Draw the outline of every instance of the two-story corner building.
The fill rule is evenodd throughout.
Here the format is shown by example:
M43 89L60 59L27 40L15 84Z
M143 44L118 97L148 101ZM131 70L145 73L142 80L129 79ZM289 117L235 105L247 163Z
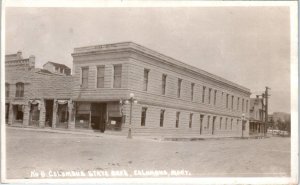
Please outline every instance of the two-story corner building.
M6 121L10 125L21 126L54 127L73 127L69 125L68 112L72 112L72 104L70 100L72 83L72 76L65 76L54 74L45 69L41 69L35 68L35 57L31 56L28 58L23 58L21 52L16 53L18 54L6 55L5 68L5 89Z
M264 107L263 98L259 98L258 96L255 98L251 98L250 101L250 126L249 124L250 130L250 135L259 135L264 133L264 129L265 115Z
M67 66L63 64L51 62L49 61L43 65L43 69L45 69L51 72L51 73L65 75L71 75L71 69Z
M73 65L74 85L72 96L75 106L74 120L76 128L86 128L99 129L103 131L112 130L117 130L121 133L126 134L131 120L131 124L133 135L188 136L214 135L219 136L249 136L249 115L250 93L249 89L202 70L186 64L134 43L130 42L121 43L74 48ZM128 99L130 93L134 93L134 97L139 102L132 107L132 117L130 117L130 104L120 104L120 100Z

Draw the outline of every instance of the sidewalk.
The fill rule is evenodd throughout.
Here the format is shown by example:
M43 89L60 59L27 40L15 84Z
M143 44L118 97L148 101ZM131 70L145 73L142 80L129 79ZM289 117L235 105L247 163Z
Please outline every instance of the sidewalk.
M108 138L127 138L127 135L118 134L114 134L114 133L109 131L104 133L103 133L99 131L84 129L75 129L69 130L61 128L48 128L26 127L16 126L6 125L7 130L8 129L20 129L30 131L44 132L55 133L65 134L82 135L97 137ZM260 139L267 138L269 137L259 136L251 136L245 137L223 136L204 135L202 136L165 136L167 137L159 136L145 136L137 135L132 137L134 138L132 139L143 139L161 141L192 141L209 140L213 140L234 139Z

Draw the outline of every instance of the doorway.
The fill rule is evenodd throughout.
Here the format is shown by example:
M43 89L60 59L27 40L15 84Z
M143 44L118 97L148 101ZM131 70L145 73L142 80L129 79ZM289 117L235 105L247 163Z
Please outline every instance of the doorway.
M52 127L53 117L53 108L54 100L45 100L45 107L46 111L45 120L45 127Z
M106 123L106 116L107 118L106 111L106 103L92 103L91 106L91 128L95 130L101 130L99 131L103 132L105 131Z
M10 104L8 103L6 103L5 106L5 116L6 124L8 124L9 114L9 108Z
M13 120L14 124L23 124L23 106L21 105L13 105Z

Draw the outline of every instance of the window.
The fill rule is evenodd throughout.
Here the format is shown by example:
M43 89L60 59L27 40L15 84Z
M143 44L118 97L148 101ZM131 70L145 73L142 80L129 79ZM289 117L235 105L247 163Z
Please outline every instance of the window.
M200 134L202 134L202 125L203 123L204 115L200 114Z
M233 119L231 119L231 127L230 127L232 131L233 122Z
M145 126L146 116L146 114L147 108L145 107L142 108L141 117L141 126Z
M5 96L8 97L9 97L9 84L7 83L5 83Z
M148 80L149 70L148 69L144 69L144 76L143 89L145 91L147 91L148 85Z
M232 99L231 104L231 109L233 110L234 97L232 94L232 98L230 99Z
M189 128L192 128L192 121L193 115L194 114L190 113L189 124Z
M248 100L246 100L246 112L248 112Z
M104 65L102 66L98 66L97 69L97 88L104 88L104 75L105 67Z
M60 67L55 67L55 71L58 72L59 68Z
M238 96L237 103L237 110L239 110L239 104L240 98Z
M114 65L114 77L113 88L121 88L121 83L122 69L122 65Z
M177 98L180 98L181 89L182 79L178 79L178 85L177 94Z
M226 108L228 108L228 102L229 94L227 94L226 97Z
M16 85L16 97L24 97L24 83L20 82L19 81Z
M226 118L225 127L226 131L227 129L228 118Z
M220 117L219 129L223 128L222 127L222 117Z
M208 130L210 127L210 116L208 116L207 127Z
M81 81L81 87L83 88L87 88L88 86L88 78L89 68L88 67L84 67L82 68Z
M217 91L216 89L214 92L214 105L216 105L216 101Z
M205 91L206 87L204 86L203 85L202 98L202 103L206 102L205 101Z
M221 104L223 107L223 100L224 92L222 92L221 99Z
M179 124L180 112L176 112L176 128L180 127L179 126Z
M209 102L208 102L210 105L211 101L211 93L212 89L210 87L209 90L209 95L208 93L209 97Z
M242 99L242 112L244 112L244 99Z
M191 101L193 101L194 93L194 88L195 84L193 83L191 83Z
M167 75L163 74L162 77L162 95L165 95L166 87L166 81Z
M160 127L163 127L164 117L165 110L162 109L160 112Z

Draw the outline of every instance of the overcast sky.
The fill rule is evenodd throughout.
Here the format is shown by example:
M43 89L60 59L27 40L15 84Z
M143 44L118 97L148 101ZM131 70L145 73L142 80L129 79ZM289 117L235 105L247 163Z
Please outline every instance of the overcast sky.
M91 45L104 44L127 41L132 41L171 57L249 88L253 94L261 94L268 85L270 89L270 113L279 111L290 112L290 48L289 9L285 7L213 7L209 8L201 7L193 8L6 8L6 54L16 53L20 49L25 57L32 55L36 56L36 67L40 67L48 61L63 63L70 67L72 66L72 59L71 54L74 48Z

